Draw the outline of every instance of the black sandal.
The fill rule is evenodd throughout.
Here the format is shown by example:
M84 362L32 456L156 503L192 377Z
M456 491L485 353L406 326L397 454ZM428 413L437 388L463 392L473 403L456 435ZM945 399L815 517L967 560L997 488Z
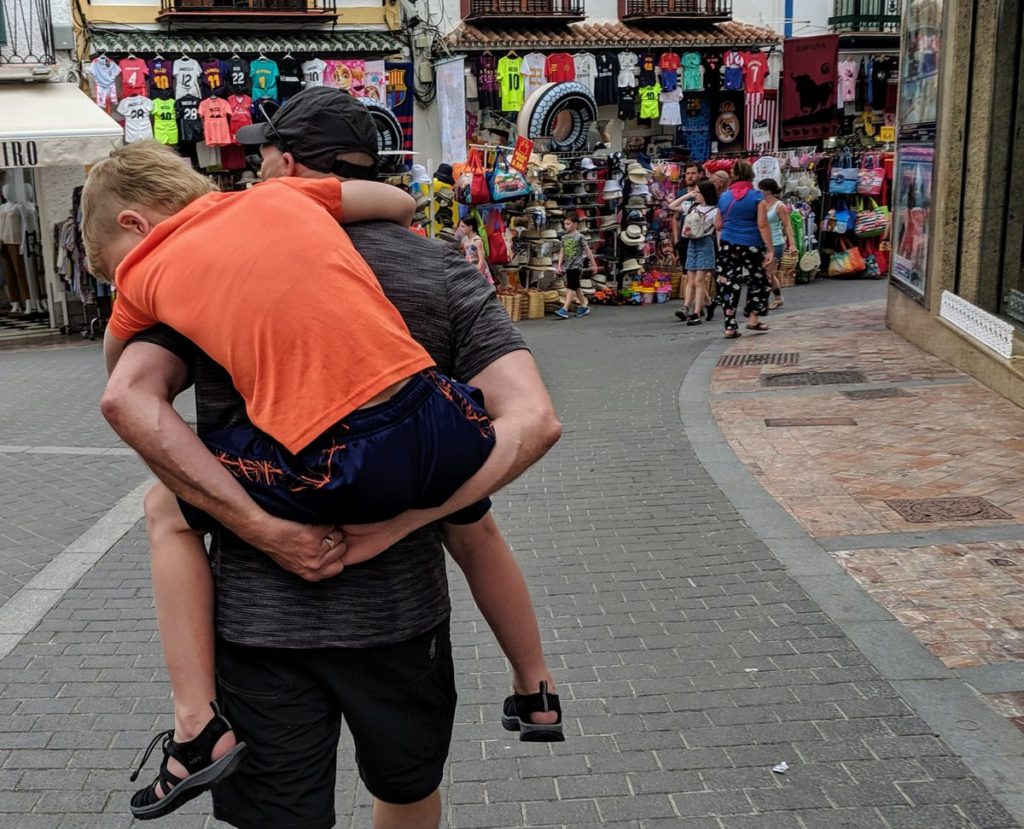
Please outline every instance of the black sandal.
M541 681L540 686L540 693L525 695L513 694L505 699L503 708L502 725L507 731L520 731L520 741L553 742L561 742L565 740L562 724L562 714L558 695L547 693L547 682ZM531 713L555 711L558 716L555 723L533 723L530 719Z
M157 776L150 785L137 791L131 798L131 812L137 820L155 819L170 813L214 786L235 771L247 749L246 742L239 742L228 752L216 761L211 760L212 750L220 738L233 729L228 720L222 715L216 702L210 702L215 715L199 735L191 741L178 743L173 740L173 729L156 734L148 747L138 769L132 774L130 780L135 781L157 744L162 740L163 759ZM168 771L167 764L171 756L190 772L185 778L179 778ZM156 792L159 783L165 795L159 798Z

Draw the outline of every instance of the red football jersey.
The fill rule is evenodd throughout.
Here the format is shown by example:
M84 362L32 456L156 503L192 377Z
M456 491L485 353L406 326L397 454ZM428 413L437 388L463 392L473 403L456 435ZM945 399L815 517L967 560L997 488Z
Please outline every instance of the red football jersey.
M681 60L679 54L674 52L666 52L661 55L658 65L660 69L668 71L677 71L681 66Z
M118 65L121 71L122 83L122 98L134 96L148 96L147 76L149 72L146 62L138 58L125 58L120 61Z
M559 83L575 80L575 67L572 55L565 52L558 52L548 55L546 63L546 78L548 82L552 82Z
M744 80L746 93L762 93L764 89L764 84L768 69L768 63L766 55L760 52L748 52L744 57Z

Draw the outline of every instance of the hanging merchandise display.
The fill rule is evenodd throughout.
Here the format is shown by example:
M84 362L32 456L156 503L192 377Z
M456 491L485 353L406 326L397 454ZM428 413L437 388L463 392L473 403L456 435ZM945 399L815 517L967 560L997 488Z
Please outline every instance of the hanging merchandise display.
M838 35L825 35L788 39L784 48L784 87L782 97L781 137L784 142L804 142L818 140L836 135L837 124L836 105L836 67L838 51Z
M721 91L714 96L713 129L713 141L718 143L712 145L712 153L724 153L742 151L744 138L743 121L744 96L742 92L734 91Z
M576 81L564 83L549 83L537 90L528 100L519 115L517 125L519 134L534 141L545 139L549 149L558 152L579 152L585 148L590 127L597 117L597 105L594 97L587 87Z
M522 73L522 59L512 53L499 59L497 69L497 81L500 91L501 109L506 112L519 112L522 108L524 97L524 81Z

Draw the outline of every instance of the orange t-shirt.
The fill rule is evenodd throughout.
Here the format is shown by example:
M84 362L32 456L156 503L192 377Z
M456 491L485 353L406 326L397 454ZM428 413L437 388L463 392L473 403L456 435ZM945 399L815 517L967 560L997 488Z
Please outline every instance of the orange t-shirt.
M109 325L112 334L125 340L161 321L187 337L227 370L244 401L251 421L295 454L334 424L395 383L433 365L430 355L419 345L338 222L342 219L342 187L336 179L282 178L259 184L247 191L206 195L157 225L117 268L115 279L118 293Z

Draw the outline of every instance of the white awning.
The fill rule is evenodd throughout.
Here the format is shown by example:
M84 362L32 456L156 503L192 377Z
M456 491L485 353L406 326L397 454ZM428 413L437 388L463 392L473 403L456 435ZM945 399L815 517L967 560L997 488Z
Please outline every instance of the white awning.
M101 160L122 142L123 132L122 127L73 83L27 83L0 87L0 169L20 167L85 166Z

